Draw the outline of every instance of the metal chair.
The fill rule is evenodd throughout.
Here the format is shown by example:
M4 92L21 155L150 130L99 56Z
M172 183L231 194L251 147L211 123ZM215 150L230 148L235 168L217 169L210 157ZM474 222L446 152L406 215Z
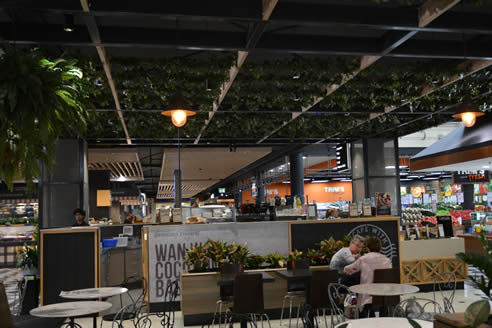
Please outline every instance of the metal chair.
M113 313L104 315L103 314L100 326L102 328L103 321L112 321L114 326L115 322L120 322L120 325L117 327L122 327L121 322L129 320L133 322L134 326L137 327L137 323L144 308L148 312L149 308L148 304L145 300L145 297L147 289L147 283L145 278L135 277L129 277L122 285L122 286L129 289L128 293L127 293L131 301L131 303L122 307L117 313ZM141 284L142 288L141 291L136 298L132 296L130 291L135 284ZM122 302L121 294L120 296L120 302Z
M280 326L282 323L285 306L286 301L289 300L289 327L291 327L292 312L294 299L299 301L297 312L296 321L296 327L299 319L300 309L302 304L301 301L305 296L305 286L304 282L294 282L289 284L288 285L288 291L283 300L280 321ZM296 265L296 269L309 269L309 261L299 261Z
M179 291L179 279L176 279L166 287L164 298L164 308L162 313L155 313L161 320L161 326L163 327L170 328L174 327L175 319L176 305L176 301Z
M429 299L412 297L404 300L399 303L395 308L393 314L394 317L400 317L414 319L424 320L429 321L433 321L436 313L443 313L441 305L433 300ZM426 307L432 305L434 308L434 312L426 311Z
M445 313L454 313L455 311L453 306L453 302L456 290L456 275L451 272L445 272L439 274L442 279L434 281L433 292L433 299L436 303L436 293L440 293L443 300L443 307ZM446 292L451 290L451 292L449 293Z
M148 310L148 306L147 302L143 301L137 301L139 302L129 304L120 309L114 316L112 322L112 328L123 328L123 322L131 320L135 328L150 327L149 321L150 322Z
M349 319L358 319L359 315L359 311L356 294L350 291L347 286L341 284L335 283L331 283L328 287L328 294L331 305L332 311L334 311L332 314L331 326L333 327ZM345 313L344 302L347 296L350 297L350 301L354 300L355 304L350 304L354 311L353 318L347 318Z

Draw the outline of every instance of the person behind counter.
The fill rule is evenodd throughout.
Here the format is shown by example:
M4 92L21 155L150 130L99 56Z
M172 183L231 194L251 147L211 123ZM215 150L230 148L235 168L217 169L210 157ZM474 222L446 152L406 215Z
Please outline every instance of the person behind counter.
M325 216L326 219L334 219L338 217L338 210L335 208L331 208L327 210Z
M82 226L89 226L89 224L85 221L85 217L86 213L83 209L77 208L73 211L73 215L75 216L75 223L71 226L75 227Z
M125 219L124 224L133 224L134 219L132 215L129 213Z

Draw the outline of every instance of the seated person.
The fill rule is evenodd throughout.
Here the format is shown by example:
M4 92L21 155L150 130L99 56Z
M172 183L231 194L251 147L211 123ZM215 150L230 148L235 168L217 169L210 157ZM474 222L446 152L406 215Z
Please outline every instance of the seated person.
M360 283L365 284L372 283L374 276L374 270L392 268L392 263L390 259L384 255L380 253L381 247L381 240L377 237L371 236L366 239L366 245L369 251L369 252L351 264L346 266L344 269L344 274L352 274L360 272ZM372 296L361 294L358 297L358 303L361 313L360 317L367 317L372 301ZM381 310L380 312L380 316L384 316Z
M348 286L354 285L359 283L358 279L358 275L344 275L344 268L355 261L360 257L360 253L363 247L364 243L364 238L359 235L354 235L348 247L343 248L333 255L330 262L330 269L337 270L341 278L341 283Z

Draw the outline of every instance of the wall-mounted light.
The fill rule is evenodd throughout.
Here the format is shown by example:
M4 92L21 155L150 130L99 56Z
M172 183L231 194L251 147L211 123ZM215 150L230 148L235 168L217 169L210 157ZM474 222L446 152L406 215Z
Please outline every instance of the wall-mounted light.
M485 115L482 111L481 113L476 106L468 102L459 105L457 111L453 116L455 118L459 118L465 126L466 127L471 127L475 124L476 120L476 118Z
M183 97L180 93L176 93L171 99L171 104L167 106L165 111L161 112L161 114L166 116L170 116L173 124L177 127L182 127L186 124L188 116L192 116L196 114L191 108L185 101Z

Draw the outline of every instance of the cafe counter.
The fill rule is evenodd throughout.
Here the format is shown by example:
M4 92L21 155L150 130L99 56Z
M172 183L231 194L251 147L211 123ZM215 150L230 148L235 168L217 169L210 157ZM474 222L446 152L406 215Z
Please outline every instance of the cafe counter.
M464 252L465 248L464 238L453 238L428 239L418 240L405 240L401 241L401 282L407 284L417 285L423 289L429 288L436 281L444 281L440 274L446 272L451 272L455 274L457 279L458 287L462 286L467 279L467 264L455 258L457 253Z

